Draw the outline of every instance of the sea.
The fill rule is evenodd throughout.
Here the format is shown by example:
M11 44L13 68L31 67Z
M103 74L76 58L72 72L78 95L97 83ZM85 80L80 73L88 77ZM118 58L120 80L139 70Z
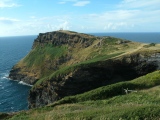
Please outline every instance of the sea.
M34 40L37 36L19 36L17 37L0 37L0 112L14 112L16 111L28 109L27 97L30 89L31 88L29 85L25 85L25 83L14 81L7 78L9 74L9 72L16 63L26 55L27 55L29 51L30 51Z
M34 35L32 36L24 36L4 37L0 37L0 112L14 112L22 110L27 110L28 108L28 104L27 99L31 86L26 84L25 83L11 80L8 78L9 72L15 64L28 54L32 47L32 46L34 39L38 36ZM121 38L127 40L131 40L136 42L151 43L160 43L160 33L89 33L98 36L111 36Z
M124 39L125 40L129 40L137 42L146 43L160 43L160 32L139 32L141 33L135 32L127 32L129 33L124 32L121 32L117 33L91 33L92 35L101 36L111 36Z

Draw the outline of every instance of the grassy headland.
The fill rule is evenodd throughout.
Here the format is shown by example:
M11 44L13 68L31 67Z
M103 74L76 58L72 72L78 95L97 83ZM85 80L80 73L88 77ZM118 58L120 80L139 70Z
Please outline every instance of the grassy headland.
M82 94L77 95L63 98L55 103L49 105L45 107L34 109L27 111L23 111L18 113L9 120L13 120L21 119L34 120L56 120L54 119L62 120L66 119L70 120L73 119L77 120L81 119L90 120L90 119L115 120L123 119L124 120L137 119L137 120L141 119L156 120L160 118L160 108L159 110L160 104L160 71L156 71L156 72L151 73L128 82L122 82L111 85L101 87ZM132 92L128 94L125 94L124 90L122 90L127 88L133 90L137 91L136 92Z
M155 120L160 118L159 112L160 112L159 106L160 96L159 94L160 90L160 71L156 71L132 80L133 79L124 79L127 75L131 71L135 77L141 74L146 74L146 72L155 70L158 66L154 59L157 59L156 54L159 58L160 48L160 44L146 44L128 41L112 37L97 37L90 35L69 31L57 31L52 33L40 34L34 43L33 48L29 54L17 64L13 68L13 75L28 79L25 80L31 80L26 77L32 77L36 79L32 88L30 91L29 102L32 109L27 111L23 111L12 114L11 118L7 118L5 119L18 120L73 120L71 119L80 120L82 119L87 120L98 119L105 120L119 120L142 119ZM124 89L134 90L130 93L125 95ZM0 114L0 117L8 117L8 114ZM90 89L81 90L84 85ZM45 105L47 106L39 108L33 108ZM108 84L98 84L104 82ZM119 72L115 70L119 68ZM111 64L109 67L108 63Z

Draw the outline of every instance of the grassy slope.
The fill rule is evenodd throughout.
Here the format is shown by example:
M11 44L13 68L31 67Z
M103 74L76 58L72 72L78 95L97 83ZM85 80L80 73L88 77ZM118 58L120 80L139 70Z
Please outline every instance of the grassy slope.
M117 120L121 119L128 120L133 119L133 120L137 119L137 120L141 119L156 120L160 118L160 71L156 71L156 72L151 73L128 82L122 82L111 85L101 87L91 91L81 94L74 96L66 97L61 100L60 100L55 103L45 107L21 112L10 119L13 120L19 120L23 119L32 120L54 120L58 119L62 120L67 119L71 120L74 119L79 120L84 119L88 120L95 119L99 120L100 119L104 120L109 119ZM133 90L137 90L137 92L135 92L128 94L124 94L123 89L124 88L128 88Z
M122 44L117 44L117 41L121 40L121 39L109 37L104 39L101 43L101 45L97 46L99 44L100 40L94 39L94 41L92 45L86 48L81 47L81 43L77 43L75 47L71 47L67 45L55 46L48 44L42 46L38 46L32 50L29 54L16 65L16 67L21 68L21 74L25 74L29 76L33 76L40 80L36 83L39 84L45 81L49 79L47 78L51 78L63 73L71 71L79 67L83 67L88 64L96 63L98 61L107 60L105 59L111 58L135 49L139 47L142 44L138 43L130 42ZM66 56L70 56L73 58L68 61L58 65L58 70L54 70L53 68L55 65L54 61L58 60L61 57L66 58Z
M86 49L80 50L80 52L76 51L73 55L78 55L73 57L76 58L80 61L77 61L75 60L77 59L73 59L73 61L76 61L76 62L75 63L70 65L70 63L72 60L65 64L62 65L57 71L53 72L45 77L44 77L37 82L34 86L33 88L39 86L41 83L56 77L59 76L67 74L79 68L91 66L94 64L97 64L97 62L102 61L109 59L119 58L120 56L127 55L131 54L135 52L140 52L140 51L144 54L151 54L155 52L155 50L160 52L160 44L155 45L157 46L153 46L146 48L142 46L144 46L147 44L133 43L129 43L121 45L117 45L115 44L118 39L114 39L114 40L109 38L109 39L106 40L103 46L102 46L97 49L93 49L94 44L90 47ZM85 59L87 55L88 57L88 59L87 60L83 60L84 57ZM97 50L98 52L99 50L100 54L95 54ZM106 49L106 44L110 45ZM80 60L80 56L83 56L82 60L81 58ZM109 41L111 40L112 42ZM116 50L119 49L121 50ZM96 40L95 42L97 42Z
M50 45L52 44L48 44L43 47L41 47L39 46L34 49L23 59L16 65L21 68L22 68L21 72L24 74L28 74L30 76L37 76L37 78L41 77L46 76L49 74L50 74L50 72L46 67L46 65L51 66L51 65L53 66L51 60L55 60L60 57L66 54L66 52L67 46L59 46L61 47ZM47 63L51 63L52 64L49 64Z
M155 72L128 82L123 82L107 86L101 87L91 91L78 95L74 96L66 97L49 106L43 108L35 109L18 113L10 119L15 120L27 119L34 120L39 120L66 119L117 119L121 118L128 119L138 119L142 118L142 119L146 118L150 119L153 118L155 119L160 117L158 113L160 112L159 105L160 98L158 93L160 92L159 87L153 87L159 85L160 85L160 71ZM78 45L74 48L70 54L72 54L73 59L64 64L60 65L58 71L54 72L43 69L43 73L46 73L42 76L38 75L42 72L36 75L41 78L37 84L39 84L44 81L60 74L65 74L65 72L72 70L76 68L85 66L87 65L96 63L98 61L105 60L113 57L118 56L123 53L124 54L129 54L133 51L141 49L141 44L138 43L116 44L117 39L108 38L104 42L102 46L98 47L94 47L99 41L95 40L92 46L86 48L80 49ZM58 47L50 45L46 45L44 49L38 47L32 50L28 56L23 59L17 66L27 66L22 72L31 71L39 72L35 71L42 68L45 64L44 60L45 61L52 59L56 60L57 58L67 54L69 54L65 51L69 49L68 46L64 46ZM135 89L139 92L125 95L124 94L123 88ZM156 47L151 46L144 49L150 49L155 50ZM145 89L147 90L140 90Z

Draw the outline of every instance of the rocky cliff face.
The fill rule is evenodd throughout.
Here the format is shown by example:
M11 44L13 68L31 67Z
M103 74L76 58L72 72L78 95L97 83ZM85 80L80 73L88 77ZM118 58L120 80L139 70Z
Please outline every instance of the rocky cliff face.
M80 43L81 47L84 47L85 48L89 46L93 43L93 40L90 39L95 39L95 36L79 33L73 32L68 32L54 31L56 32L40 33L37 39L35 39L33 46L34 49L35 47L40 45L42 46L47 43L47 44L50 43L56 46L59 46L66 45L66 44L72 47L75 47L77 43Z
M33 108L43 106L49 104L66 96L78 94L87 91L94 89L98 87L115 83L120 81L131 80L135 78L153 71L160 69L160 50L148 52L143 50L129 54L120 55L123 53L127 53L129 49L130 50L134 50L138 48L141 44L122 40L117 38L109 37L97 37L90 35L84 34L68 31L53 31L55 32L44 33L40 33L33 43L32 51L28 55L12 68L9 77L14 80L18 80L34 85L30 91L28 100L29 102L29 108Z
M51 79L45 83L41 84L40 87L31 90L29 96L29 108L33 108L43 106L54 102L66 96L73 95L85 92L101 86L112 84L118 82L127 80L131 80L135 78L146 74L156 70L160 68L160 53L154 53L149 56L145 56L141 54L137 53L138 54L127 55L129 56L124 56L118 59L110 60L105 61L94 64L87 67L81 68L73 72L60 76L56 78Z
M24 82L31 85L35 84L38 79L36 77L32 76L27 76L27 74L22 74L18 72L20 72L20 68L14 68L14 66L10 72L9 77L9 78L13 80L23 81Z
M59 69L59 66L75 58L72 58L72 53L73 48L82 49L92 45L93 41L93 39L95 39L97 38L91 35L83 34L67 31L53 31L55 32L41 33L40 33L38 37L34 41L32 48L31 54L32 54L29 60L25 60L31 62L33 61L43 54L46 54L46 60L45 58L40 58L42 62L40 63L41 65L43 61L43 68L42 67L34 67L34 64L29 68L24 61L21 65L21 63L18 63L18 65L13 66L12 70L10 71L9 78L11 78L13 80L17 80L22 81L29 84L33 85L43 76L41 76L44 72L44 70L53 72ZM46 45L52 45L52 47L56 47L67 46L67 48L64 52L68 51L68 52L61 55L56 58L47 57L47 55L49 53L45 53L45 51L38 51L39 53L38 57L32 58L37 52L36 50L35 54L33 51L38 48L42 49L46 47ZM55 50L55 53L57 49L53 50L52 49L53 55ZM51 56L52 53L51 52L48 56ZM60 52L64 50L59 49Z

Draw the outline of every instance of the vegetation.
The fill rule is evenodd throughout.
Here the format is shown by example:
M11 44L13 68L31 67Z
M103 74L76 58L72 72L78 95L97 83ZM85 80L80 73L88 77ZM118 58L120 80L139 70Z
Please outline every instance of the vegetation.
M131 81L121 82L114 84L109 85L98 88L94 90L89 91L82 94L69 97L66 97L60 100L54 104L53 105L53 106L58 104L67 103L79 102L83 101L94 100L98 100L110 98L117 95L122 95L124 94L124 90L122 90L127 88L133 90L138 90L145 89L153 87L157 85L160 85L160 71L156 71L156 72L151 73L133 80Z
M4 113L0 113L0 120L7 118L11 117L7 114L5 113Z
M52 80L50 79L57 78L59 76L67 74L71 72L72 72L77 69L84 68L88 67L94 64L97 64L98 61L102 61L116 56L121 54L123 53L115 53L117 54L105 55L107 56L96 57L93 59L81 62L73 65L64 67L56 71L50 75L41 79L36 83L32 89L35 87L37 87L38 84L39 86L42 82L46 82L48 80Z
M21 70L19 74L22 74L33 77L40 80L35 84L38 85L45 81L63 74L74 71L76 69L89 66L93 64L96 64L97 62L106 60L120 55L124 53L129 49L133 49L140 44L137 43L127 42L124 44L118 44L118 41L123 41L123 40L115 38L109 37L104 37L102 41L97 37L93 37L88 36L88 38L94 43L88 47L84 48L81 43L75 43L74 47L67 44L63 44L58 46L55 46L52 42L46 43L41 43L37 44L35 48L23 59L16 66L17 68L21 68ZM68 33L72 33L74 32L68 31L66 32ZM83 36L85 34L78 34Z
M29 67L36 66L34 67L40 66L38 65L44 66L44 61L48 59L48 58L50 59L54 59L60 57L65 54L67 47L65 46L55 46L51 44L46 44L42 47L43 46L38 46L30 52L31 53L27 55L24 59L24 61L28 67Z
M145 48L153 47L157 44L155 43L151 43L147 45L144 45Z
M145 120L143 119L152 120L158 120L160 117L160 108L159 110L160 104L160 71L156 71L156 72L151 73L133 80L131 81L122 82L106 86L104 86L88 92L74 96L66 97L48 106L42 108L34 109L27 111L23 111L18 113L9 120L13 120L21 119L34 120L56 120L54 119L62 120L66 119L67 120L73 120L71 119L79 120L83 119L88 120L92 119L95 120L100 120L98 119L107 120L120 120L118 119L127 120L132 120L130 119L137 120ZM123 88L128 88L132 90L136 90L138 92L134 92L127 94L125 94Z
M160 118L160 93L160 71L154 72L130 81L126 81L100 87L96 89L80 94L73 96L69 96L62 99L47 106L40 108L32 109L27 111L23 111L16 113L13 117L5 119L16 120L75 120L95 120L140 120L144 119L149 120L155 120ZM45 85L46 81L51 80L60 76L65 75L81 68L88 68L108 59L112 59L120 56L126 54L126 55L137 51L138 50L143 48L142 44L132 42L110 37L104 37L102 40L98 37L93 38L88 36L93 43L89 45L84 46L76 41L76 44L63 44L56 46L50 43L39 43L22 61L17 64L17 67L21 68L21 74L30 75L35 73L38 79L37 83L33 86L32 90L40 87ZM124 89L134 90L130 93L125 95ZM71 34L75 34L75 32L71 31L60 31ZM83 37L88 35L83 34L79 34ZM143 51L146 55L150 53ZM0 114L0 119L4 115ZM152 43L148 46L154 46ZM67 60L60 58L68 58Z
M27 67L23 68L26 69L23 71L33 71L29 74L32 74L34 72L38 77L42 77L46 76L50 74L50 72L53 72L54 71L53 68L49 68L52 66L54 66L52 60L55 60L66 55L67 47L67 46L63 45L65 46L55 46L51 44L45 44L42 46L38 46L31 51L20 63L19 65L18 63L19 66L24 65L28 67L26 68Z

